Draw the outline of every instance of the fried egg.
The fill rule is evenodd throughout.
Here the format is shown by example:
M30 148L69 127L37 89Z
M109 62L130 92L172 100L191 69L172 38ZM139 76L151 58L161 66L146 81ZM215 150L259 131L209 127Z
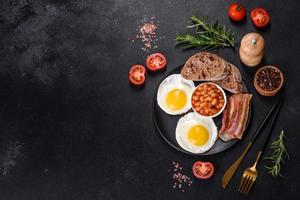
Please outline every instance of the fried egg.
M165 79L162 82L159 86L157 94L157 102L160 108L170 115L176 115L184 113L191 109L191 101L190 101L192 93L195 87L193 81L183 79L180 74L174 74L169 76Z
M194 112L191 112L180 118L177 124L176 131L176 139L179 145L185 150L192 153L197 154L203 153L211 149L217 140L218 134L217 128L212 118L203 117Z

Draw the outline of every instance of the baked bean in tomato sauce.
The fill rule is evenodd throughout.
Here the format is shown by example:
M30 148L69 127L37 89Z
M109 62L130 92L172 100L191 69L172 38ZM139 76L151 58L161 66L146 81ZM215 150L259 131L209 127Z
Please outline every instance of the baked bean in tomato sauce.
M192 95L192 101L191 99L193 109L200 114L206 116L212 116L218 113L223 107L225 103L225 101L224 96L222 92L216 85L210 83L206 83L198 86L195 90Z

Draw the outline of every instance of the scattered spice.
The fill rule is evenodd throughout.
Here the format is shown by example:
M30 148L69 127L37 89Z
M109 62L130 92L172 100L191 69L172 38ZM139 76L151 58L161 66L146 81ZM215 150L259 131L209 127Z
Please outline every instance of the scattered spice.
M159 22L156 20L155 16L153 16L149 18L146 15L141 21L141 22L137 29L136 28L137 34L135 37L131 37L127 39L131 41L131 42L135 42L135 39L138 40L142 41L144 47L140 48L144 51L149 51L150 49L154 49L158 48L158 45L157 44L159 39L163 38L161 37L157 37L156 33L158 26Z
M281 79L281 75L279 70L274 68L269 67L263 69L258 73L257 78L256 80L259 86L260 87L265 90L268 91L272 91L276 89L280 86L282 80Z
M192 180L191 182L191 178L184 174L183 175L182 169L183 169L178 162L174 161L173 162L173 171L170 170L168 171L172 172L172 177L173 183L172 188L175 189L177 188L178 189L182 192L185 192L186 188L191 186L193 182Z

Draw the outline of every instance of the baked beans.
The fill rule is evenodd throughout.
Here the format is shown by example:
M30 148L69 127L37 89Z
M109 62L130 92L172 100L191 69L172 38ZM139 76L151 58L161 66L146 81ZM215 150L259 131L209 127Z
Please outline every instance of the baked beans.
M194 91L192 95L192 101L191 99L193 109L200 114L206 116L212 116L218 113L223 107L225 103L225 101L224 96L222 92L215 84L209 83L206 83L199 85Z

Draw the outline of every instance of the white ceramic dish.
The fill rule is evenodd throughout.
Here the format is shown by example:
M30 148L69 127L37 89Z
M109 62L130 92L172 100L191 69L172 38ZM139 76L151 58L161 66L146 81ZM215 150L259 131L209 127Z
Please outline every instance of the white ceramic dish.
M219 112L214 115L209 116L203 115L197 112L194 108L192 104L193 103L191 103L193 111L199 115L203 117L207 117L212 118L216 117L221 114L224 110L226 106L227 102L227 99L226 94L222 88L218 85L212 82L205 82L203 83L202 83L196 86L194 90L192 94L196 91L195 90L197 90L197 88L203 85L208 84L214 85L222 92L224 99L224 103L223 107L219 110ZM190 101L192 102L192 96Z

